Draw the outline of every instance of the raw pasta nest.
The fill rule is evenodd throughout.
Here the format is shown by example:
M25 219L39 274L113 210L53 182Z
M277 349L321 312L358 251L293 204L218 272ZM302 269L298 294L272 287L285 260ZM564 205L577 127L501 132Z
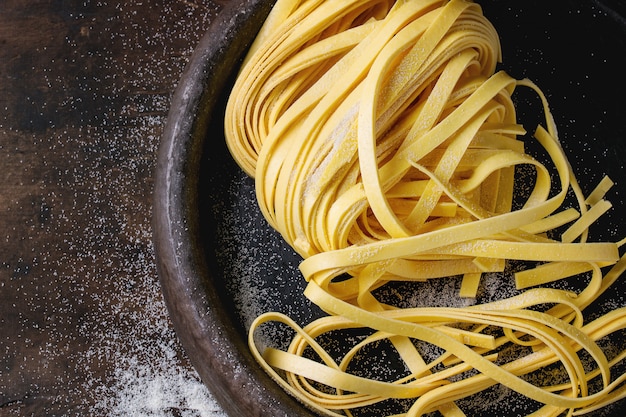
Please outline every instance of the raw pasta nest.
M257 199L264 217L304 259L299 267L308 284L304 295L329 314L303 327L281 313L263 313L250 327L249 346L257 359L277 382L309 407L324 415L358 415L359 410L397 398L409 406L393 415L418 416L437 410L446 417L465 415L455 402L500 383L542 405L535 415L580 415L625 397L624 375L612 375L610 370L626 356L625 350L609 360L597 340L626 327L626 309L619 309L587 323L582 312L619 277L626 263L619 253L620 242L587 242L587 228L612 206L604 197L613 183L607 177L587 196L581 190L563 151L544 95L530 80L517 80L496 68L501 58L499 36L478 5L469 1L279 0L252 46L234 86L226 108L225 130L228 147L240 167L255 179ZM530 261L537 265L515 274L520 295L485 304L454 308L442 307L400 308L376 299L375 290L393 281L418 281L462 275L461 297L475 297L482 274L502 272L508 260ZM532 88L545 106L545 126L538 126L533 136L550 159L540 163L525 152L525 129L517 120L512 96L517 88ZM352 360L384 340L403 362L406 374L392 380L371 379L350 369ZM288 325L296 332L288 349L258 348L255 330L270 321ZM370 329L337 359L319 343L320 336L349 329ZM534 182L521 205L513 202L519 195L515 173L520 165L534 168ZM524 377L543 368L559 365L565 380L534 385ZM581 292L549 288L543 284L583 274L590 277ZM420 353L419 342L439 347L440 356L428 360ZM521 347L523 354L503 362L500 353L509 346ZM576 195L578 208L564 208L567 193ZM593 368L583 364L582 352L593 361ZM601 388L589 388L598 380Z

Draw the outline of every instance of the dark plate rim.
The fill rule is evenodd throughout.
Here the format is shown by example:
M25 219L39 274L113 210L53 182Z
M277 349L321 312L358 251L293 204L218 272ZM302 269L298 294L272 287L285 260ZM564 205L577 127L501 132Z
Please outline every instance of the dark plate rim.
M157 270L165 301L177 335L189 359L203 381L226 412L233 416L313 416L275 384L253 359L230 316L225 313L224 302L213 289L212 277L207 266L200 238L197 187L203 144L207 136L212 111L233 70L237 66L272 5L272 0L229 1L197 45L172 98L169 112L159 148L155 172L153 219L153 233Z

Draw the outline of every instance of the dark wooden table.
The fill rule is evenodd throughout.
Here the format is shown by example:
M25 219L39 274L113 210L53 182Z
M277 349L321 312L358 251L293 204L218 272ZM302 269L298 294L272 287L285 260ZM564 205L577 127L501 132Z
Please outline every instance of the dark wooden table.
M197 415L223 415L189 363L177 341L163 301L155 267L151 228L151 202L155 159L172 92L200 36L219 15L220 5L210 0L2 0L0 10L0 416Z

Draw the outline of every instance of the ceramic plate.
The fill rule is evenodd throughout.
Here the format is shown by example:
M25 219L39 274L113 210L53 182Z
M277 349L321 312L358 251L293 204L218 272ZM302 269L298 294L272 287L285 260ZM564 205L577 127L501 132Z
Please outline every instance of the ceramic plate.
M266 224L256 206L253 181L245 176L227 153L221 126L225 101L242 57L272 5L268 0L230 1L198 46L177 89L160 149L156 173L154 219L155 245L162 288L176 331L187 353L203 380L231 416L306 416L313 415L280 389L260 368L249 354L246 342L247 326L258 314L269 310L285 312L304 324L321 313L301 295L305 284L297 269L299 259ZM626 187L623 182L626 130L624 126L626 87L623 76L626 65L626 27L623 1L608 2L577 0L512 2L491 0L479 2L500 33L503 47L503 68L516 78L529 77L542 87L550 101L563 143L584 188L590 190L606 173L618 183L609 196L615 208L603 221L606 227L593 228L592 239L618 239L626 236L622 216ZM500 416L525 415L532 404L503 389L496 388L479 398L468 399L462 405L469 415L488 415L483 405L489 402L489 411ZM401 283L394 291L402 290L414 305L441 305L453 302L460 280L452 278L435 281L417 291ZM531 132L541 120L540 111L531 95L516 95L520 118ZM623 283L604 296L592 314L625 305ZM488 301L509 290L500 278L485 281L478 301ZM279 346L287 341L288 333L277 327L270 336ZM619 409L618 405L594 415L607 416Z

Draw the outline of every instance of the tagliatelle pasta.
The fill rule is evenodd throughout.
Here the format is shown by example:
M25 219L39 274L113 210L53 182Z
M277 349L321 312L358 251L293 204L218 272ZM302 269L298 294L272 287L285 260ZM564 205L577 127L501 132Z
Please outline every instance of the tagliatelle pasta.
M500 383L540 404L531 416L580 415L626 397L626 375L611 372L626 356L626 350L609 359L597 342L626 327L626 309L619 309L587 323L583 311L618 279L626 266L619 242L588 242L587 229L612 206L605 197L614 183L606 177L588 196L582 191L560 144L545 96L530 80L517 80L496 68L501 58L499 36L476 2L461 0L342 0L278 0L247 56L227 104L224 128L229 150L242 169L255 179L257 198L264 217L303 258L300 269L308 285L304 295L329 314L303 327L281 313L269 312L258 317L250 329L249 343L253 354L278 383L312 409L324 415L358 415L362 411L397 398L405 407L388 415L417 416L437 410L446 417L466 415L456 402ZM375 291L391 282L429 280L462 275L461 297L474 297L484 273L502 273L509 261L526 261L533 265L515 274L519 295L469 307L398 307L377 299ZM537 127L532 137L550 159L540 162L526 152L526 130L518 121L512 97L518 88L531 88L542 101L546 125ZM368 377L351 369L355 357L365 355L383 343L405 370L389 380ZM295 335L287 351L269 347L258 349L254 331L271 320L292 328ZM318 338L353 330L367 331L338 358L327 351ZM586 275L586 284L578 291L549 288L546 283ZM542 369L558 369L561 379L531 384L529 376ZM435 360L424 357L417 346L425 342L441 351ZM521 166L531 167L535 177L521 185L515 171ZM502 361L503 349L519 349L517 358ZM564 206L568 194L576 196L577 208Z

